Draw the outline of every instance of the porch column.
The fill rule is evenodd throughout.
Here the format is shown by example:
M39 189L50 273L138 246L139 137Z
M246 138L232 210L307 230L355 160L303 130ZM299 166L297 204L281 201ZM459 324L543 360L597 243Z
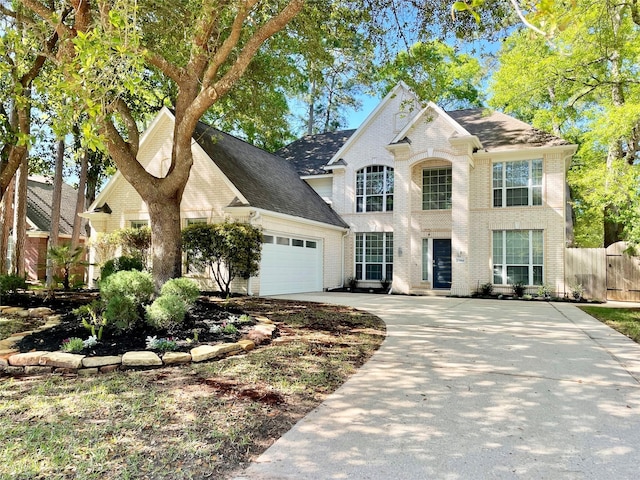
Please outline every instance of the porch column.
M451 240L452 256L452 276L451 295L464 296L469 296L471 292L469 281L469 210L470 195L469 184L470 165L467 156L459 156L457 160L452 162L452 236Z
M411 236L410 221L410 194L411 174L408 160L406 158L401 160L396 157L394 165L394 200L393 223L393 240L394 244L393 259L393 272L392 293L408 294L410 289Z

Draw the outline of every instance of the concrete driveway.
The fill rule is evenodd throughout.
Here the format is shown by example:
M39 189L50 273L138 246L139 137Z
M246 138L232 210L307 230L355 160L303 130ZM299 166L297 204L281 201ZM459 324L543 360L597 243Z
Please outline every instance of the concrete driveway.
M237 480L332 479L638 479L640 470L640 346L588 316L571 304L447 298L318 293L289 296L296 299L351 305L379 315L387 324L388 336L379 351L354 376L257 459Z

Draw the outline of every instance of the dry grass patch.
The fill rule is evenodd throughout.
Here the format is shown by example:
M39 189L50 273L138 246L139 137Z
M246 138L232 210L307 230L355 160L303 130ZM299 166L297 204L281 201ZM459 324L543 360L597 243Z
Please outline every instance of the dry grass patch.
M187 479L226 478L268 447L297 421L337 388L371 356L384 339L384 323L376 317L347 308L306 303L246 298L232 299L239 308L255 314L265 315L279 323L286 341L263 347L249 354L211 363L144 371L130 371L85 378L40 377L0 378L0 435L4 441L0 453L0 479Z

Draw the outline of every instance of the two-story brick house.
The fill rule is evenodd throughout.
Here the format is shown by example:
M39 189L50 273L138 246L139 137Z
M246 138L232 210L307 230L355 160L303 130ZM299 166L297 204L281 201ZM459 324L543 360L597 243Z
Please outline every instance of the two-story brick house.
M345 253L345 263L351 267L347 273L354 276L364 285L377 285L382 278L393 279L392 290L397 293L422 293L437 291L458 295L468 295L483 283L505 285L521 282L527 285L549 284L555 291L564 291L564 251L566 244L567 206L565 174L576 147L506 115L480 109L446 112L431 102L423 108L406 85L400 84L390 92L357 130L304 137L278 153L296 164L303 178L326 199L350 227Z
M235 218L261 226L264 233L263 260L260 275L236 286L239 291L261 295L337 288L353 275L365 286L379 287L382 279L392 280L393 293L442 293L469 296L482 282L503 285L519 282L529 285L549 284L555 291L563 291L567 214L565 175L576 147L501 113L479 110L444 111L433 103L422 107L407 85L398 84L356 130L305 137L272 155L200 123L194 138L194 166L182 200L183 223ZM96 233L148 221L148 212L144 203L120 175L115 175L87 213ZM142 138L139 158L148 170L161 175L171 151L172 114L164 108Z

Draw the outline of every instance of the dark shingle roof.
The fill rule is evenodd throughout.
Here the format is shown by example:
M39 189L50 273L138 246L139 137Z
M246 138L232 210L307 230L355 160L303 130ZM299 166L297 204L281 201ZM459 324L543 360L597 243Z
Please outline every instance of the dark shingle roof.
M569 142L550 134L537 129L524 122L502 113L485 109L468 109L447 112L451 117L471 134L477 136L485 149L490 150L498 150L518 148L539 147L562 145L568 145Z
M315 175L328 173L322 167L328 163L331 159L352 135L355 131L355 129L304 136L279 150L275 154L293 163L300 176Z
M27 184L27 216L36 226L37 230L45 232L49 232L51 228L51 217L53 198L53 184L46 181L29 178ZM61 216L59 230L60 234L72 234L73 225L77 196L77 191L72 187L63 183L62 188L60 215Z
M214 162L253 207L303 218L341 227L347 227L343 220L327 205L307 183L301 180L293 165L287 161L200 122L197 126L193 138L204 150Z

